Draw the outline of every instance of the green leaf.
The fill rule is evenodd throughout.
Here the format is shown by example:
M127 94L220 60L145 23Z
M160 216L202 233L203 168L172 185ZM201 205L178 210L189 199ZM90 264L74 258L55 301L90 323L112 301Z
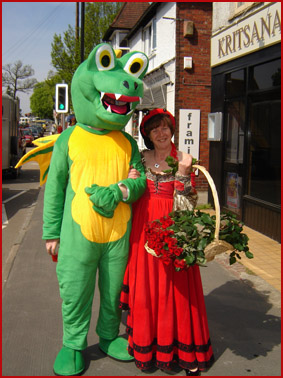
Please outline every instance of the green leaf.
M189 265L190 265L194 262L195 258L195 256L191 253L189 253L185 258L186 263Z
M207 244L207 239L203 238L199 241L197 249L200 250L204 250Z
M231 255L229 261L231 266L233 264L236 262L236 258L235 257L231 257Z
M198 264L202 264L206 263L206 259L204 257L198 256L197 255L196 262Z
M243 251L244 249L243 245L239 244L240 243L236 243L233 245L235 249L239 251Z
M192 165L198 164L199 162L200 161L195 158L192 158Z
M201 219L204 223L209 224L213 225L212 224L214 223L209 214L207 214L203 213L201 217Z
M249 251L245 251L245 253L246 257L250 259L254 257L253 253Z

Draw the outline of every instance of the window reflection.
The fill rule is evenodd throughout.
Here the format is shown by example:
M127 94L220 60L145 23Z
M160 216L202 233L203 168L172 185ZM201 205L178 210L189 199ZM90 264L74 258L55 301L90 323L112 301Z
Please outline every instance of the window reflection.
M239 163L243 163L244 151L244 127L245 107L243 101L231 101L228 105L226 116L226 140L225 157L225 161L228 162L237 164Z
M229 97L240 95L244 93L245 91L245 71L246 70L242 69L237 71L229 73L226 76L226 95Z
M251 109L251 141L249 149L249 161L248 194L254 197L271 203L280 204L281 190L281 150L280 129L281 110L279 101L275 102L264 102L252 104Z
M255 66L250 69L250 77L249 90L261 90L275 87L281 85L281 59L278 59L271 62Z

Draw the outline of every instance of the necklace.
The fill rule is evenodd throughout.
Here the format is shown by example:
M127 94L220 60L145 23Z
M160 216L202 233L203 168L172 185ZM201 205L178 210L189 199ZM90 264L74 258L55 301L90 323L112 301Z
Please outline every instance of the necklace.
M157 158L156 160L155 152L154 155L155 162L154 166L157 170L163 162L164 160L165 162L165 159L163 160L159 163L156 162Z

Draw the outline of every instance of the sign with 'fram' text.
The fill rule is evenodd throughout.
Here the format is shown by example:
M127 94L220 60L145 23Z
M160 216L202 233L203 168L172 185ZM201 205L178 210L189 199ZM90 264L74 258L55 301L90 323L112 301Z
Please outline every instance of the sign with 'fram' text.
M199 149L200 127L200 109L180 109L179 116L179 150L190 154L198 160L199 158Z

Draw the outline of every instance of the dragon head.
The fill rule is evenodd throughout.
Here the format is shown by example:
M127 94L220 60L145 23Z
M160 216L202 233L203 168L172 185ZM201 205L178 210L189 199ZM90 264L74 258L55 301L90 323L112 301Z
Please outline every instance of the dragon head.
M148 68L148 59L146 55L141 52L131 52L126 54L120 58L117 58L113 49L109 44L103 43L96 46L85 61L78 67L72 79L71 90L72 100L77 122L94 127L110 130L122 130L130 119L136 107L143 95L143 84L142 80Z

